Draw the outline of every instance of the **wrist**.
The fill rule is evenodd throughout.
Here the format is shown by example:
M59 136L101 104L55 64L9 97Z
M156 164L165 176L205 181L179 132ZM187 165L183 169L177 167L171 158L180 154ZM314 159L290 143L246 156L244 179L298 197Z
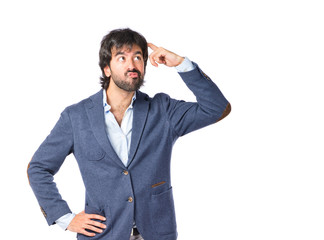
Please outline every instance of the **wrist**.
M65 215L56 220L55 223L59 226L64 230L67 230L68 228L68 227L75 216L75 214L73 213L69 213Z
M183 63L183 62L185 59L185 57L177 56L177 64L174 66L176 67Z
M180 64L174 68L178 71L177 72L181 73L179 72L188 72L194 69L195 67L191 61L186 56L181 63L182 64Z

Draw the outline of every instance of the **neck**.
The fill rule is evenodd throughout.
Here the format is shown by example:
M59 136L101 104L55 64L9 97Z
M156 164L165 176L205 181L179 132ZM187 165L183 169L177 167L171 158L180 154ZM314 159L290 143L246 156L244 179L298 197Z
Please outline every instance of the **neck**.
M130 92L121 89L114 84L113 81L111 81L108 88L106 92L107 94L107 103L111 106L112 110L124 110L131 104L132 98L134 95L134 91Z

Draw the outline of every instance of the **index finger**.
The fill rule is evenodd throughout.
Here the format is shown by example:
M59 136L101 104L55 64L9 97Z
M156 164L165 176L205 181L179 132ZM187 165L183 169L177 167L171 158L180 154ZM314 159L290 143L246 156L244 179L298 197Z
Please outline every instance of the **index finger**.
M150 47L154 52L158 47L151 43L146 44L149 46L147 47Z

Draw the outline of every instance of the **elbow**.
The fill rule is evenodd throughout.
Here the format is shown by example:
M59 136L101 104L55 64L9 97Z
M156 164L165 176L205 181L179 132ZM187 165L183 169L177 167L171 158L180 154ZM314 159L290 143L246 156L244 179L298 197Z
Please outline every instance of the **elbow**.
M28 182L31 187L33 186L33 182L35 182L34 179L35 175L34 174L35 170L34 165L32 162L32 159L31 159L27 166L27 176Z
M29 173L30 163L29 161L27 168L27 176L29 184L30 184L30 177L29 179L30 174Z
M218 123L220 121L229 115L231 111L231 105L229 102L226 107L221 116L217 121Z

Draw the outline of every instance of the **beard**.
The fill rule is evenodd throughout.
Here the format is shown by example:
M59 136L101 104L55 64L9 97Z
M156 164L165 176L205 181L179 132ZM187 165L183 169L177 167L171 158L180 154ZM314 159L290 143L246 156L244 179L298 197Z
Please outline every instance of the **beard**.
M142 77L142 74L137 69L133 69L126 72L123 79L116 75L111 71L111 78L114 82L119 88L124 90L128 92L131 92L139 90L140 88L144 83L144 73ZM132 79L132 81L130 82L126 81L126 78L130 78L127 74L131 72L133 72L138 74L138 76L130 79Z

